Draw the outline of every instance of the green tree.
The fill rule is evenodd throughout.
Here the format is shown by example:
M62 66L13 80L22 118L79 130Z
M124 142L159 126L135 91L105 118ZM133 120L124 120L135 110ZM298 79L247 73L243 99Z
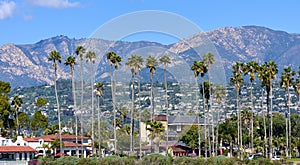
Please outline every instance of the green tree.
M51 125L45 129L43 134L45 135L49 135L56 134L59 132L59 128L58 125Z
M207 66L208 80L208 84L213 84L209 81L211 81L210 78L211 74L210 76L210 69L212 65L215 61L214 55L210 52L207 52L209 53L203 55L203 63L204 61L206 68ZM213 118L213 116L211 119L212 126L211 124L212 130L211 128L212 132L212 145L214 145L214 139L215 139L214 135L213 122L214 124ZM210 111L212 117L213 115L214 117L213 112L213 111L208 108L211 107L212 107L212 101L211 99L212 97L210 97L209 101L209 105L211 106L207 106L208 110L208 114ZM211 156L211 151L215 152L214 151L214 146L212 149L211 146L210 138L208 139L209 141L209 146L210 154ZM209 95L211 96L212 94L212 85L211 85L209 89ZM209 128L208 131L210 130ZM209 134L210 136L210 133Z
M169 108L168 110L169 106L168 101L167 81L166 72L166 68L168 64L171 64L171 60L169 56L163 55L165 56L162 56L159 60L160 63L163 64L164 68L164 79L165 93L165 97L166 105L165 103L166 113L166 118L168 124ZM168 151L168 140L169 142L168 138L169 136L168 127L166 130L166 143L167 141L166 148L166 154Z
M241 152L240 150L242 146L242 128L241 115L241 111L239 105L239 98L241 87L241 86L244 82L244 80L241 73L242 73L241 66L242 68L242 63L238 62L236 62L234 66L233 64L232 75L230 78L230 84L235 86L236 92L236 104L237 114L238 120L237 118L238 132L238 154L240 159L241 157Z
M199 136L198 131L198 123L197 125L193 125L180 137L179 141L181 141L189 146L193 149L193 153L196 148L201 149L201 147L199 147L199 143L198 141L199 137L197 136Z
M269 158L272 158L272 120L272 116L273 102L272 97L273 99L273 92L272 88L273 84L273 80L274 80L276 75L278 72L277 66L275 62L271 60L268 63L266 62L261 66L259 71L258 76L260 79L262 83L262 85L266 87L267 97L267 110L269 121L268 125L269 129Z
M60 149L60 146L64 146L64 144L62 143L60 143L59 139L55 138L54 140L50 142L50 148L54 150L54 155L58 154L57 153L57 149L59 148ZM61 151L60 150L60 155L61 155Z
M46 99L39 97L37 100L35 105L41 107L47 104L48 102Z
M19 110L21 106L23 103L23 102L20 96L19 95L15 95L13 98L13 99L11 103L12 106L14 106L16 119L16 123L17 129L16 127L17 133L18 136L19 134L20 129L19 126L19 121L18 116Z
M191 69L194 73L195 78L196 80L196 84L198 88L198 81L199 73L203 79L207 70L206 64L202 61L194 61L193 66L192 64ZM200 124L200 118L198 118L198 144L199 142L198 146L200 147L201 146L200 128L199 122ZM205 145L206 146L206 127L206 117L205 120L204 126L205 136ZM203 109L205 113L205 99L204 95L202 95L203 103ZM198 101L196 101L196 105L198 110L198 114L200 117L200 108L198 106ZM207 158L207 148L205 147L205 157ZM204 92L204 88L201 90L200 88L200 93L203 94ZM199 152L198 155L201 156L201 149L199 147ZM202 86L204 86L204 80L202 80ZM197 91L196 95L197 97L198 96L198 92ZM196 100L198 100L198 99L196 96Z
M78 111L76 98L75 85L74 67L76 64L76 58L73 56L68 56L67 59L66 59L64 64L67 66L69 66L72 79L72 90L74 103L75 119L75 138L76 150L76 154L77 158L79 158L78 143L78 122L77 111Z
M156 66L158 66L158 62L156 58L153 56L148 56L146 60L146 67L149 68L150 74L150 79L151 87L150 96L151 100L150 98L151 110L151 121L153 120L154 110L154 101L153 86L153 74L156 70Z
M79 60L80 64L80 79L81 87L80 104L80 129L81 139L81 143L83 140L83 100L84 90L83 71L83 63L84 55L86 51L86 50L87 49L82 46L77 46L75 52ZM83 147L81 144L81 149L83 152ZM78 156L79 158L79 154L77 154ZM74 100L76 99L75 97Z
M259 64L256 62L252 60L251 61L247 63L243 63L242 68L245 75L249 74L250 86L250 95L251 107L251 111L253 112L254 109L253 100L253 81L255 81L255 75L257 72L259 68ZM252 153L254 152L253 139L254 141L253 133L254 129L253 124L253 118L254 113L253 113L252 112L251 120L251 147Z
M163 136L164 136L165 128L161 122L157 121L151 121L147 122L148 123L146 124L150 126L145 129L148 130L150 132L148 136L151 140L151 141L155 143L156 145L155 144L156 148L155 151L158 152L159 143Z
M94 134L95 134L94 127L94 76L93 65L95 62L96 56L95 52L89 51L86 53L85 59L86 57L86 62L90 62L90 70L91 86L91 97L92 95L91 104L92 118L91 123L92 121L92 137L91 135L92 143L92 153L96 152L94 150L94 143L95 139Z
M133 113L134 113L135 106L134 104L135 100L134 83L135 74L140 71L143 65L143 58L142 60L141 56L135 55L131 55L133 56L129 57L127 63L126 61L126 65L130 67L131 69L132 78L131 79L131 86L132 94L131 92L132 99L132 103L131 112L130 117L131 115L131 120L130 129L131 127L130 136L130 152L133 152L133 141L134 123L134 117Z
M54 82L55 92L57 108L58 117L59 131L59 137L60 143L62 142L61 135L61 129L60 112L60 107L58 98L57 83L56 84L57 78L57 71L58 67L57 66L57 62L60 63L61 63L62 59L61 55L60 54L60 53L55 50L53 52L52 50L49 54L50 58L49 56L48 61L52 61L53 62L54 72ZM60 146L60 152L62 152L62 146Z
M291 158L291 123L290 114L291 116L290 107L291 101L290 96L290 92L289 88L294 84L294 80L293 76L297 73L296 72L291 70L291 67L285 67L284 70L285 71L281 73L281 77L280 86L285 89L287 95L286 104L287 108L286 117L287 115L286 122L286 138L287 136L286 143L286 149L287 157Z
M36 111L34 114L33 119L31 121L31 128L33 132L34 132L40 129L43 129L47 128L48 122L48 121L47 117L42 114L41 111Z
M18 117L19 121L19 126L20 130L25 129L29 130L27 129L30 128L30 119L28 115L24 112L20 112Z
M115 70L117 70L119 65L119 64L122 60L121 56L118 55L114 52L108 52L106 55L108 61L109 59L110 66L110 70L111 86L112 100L113 108L113 112L114 120L113 118L114 134L114 145L115 153L117 153L118 152L117 147L117 143L116 138L117 140L116 127L116 109L115 92L115 72L113 75L113 71L112 66L114 66Z
M100 98L102 97L104 88L103 85L103 83L102 82L98 82L96 85L96 94L98 98L98 104L97 102L98 108L97 106L98 112L98 123L97 121L98 125L98 143L99 157L101 157L101 136L100 132L101 128L101 117L100 102Z
M9 128L11 124L10 123L9 116L11 112L11 108L10 104L8 100L8 97L10 93L11 89L10 83L6 82L0 81L0 120L0 127L6 129L8 129ZM0 132L0 135L4 133L2 132ZM1 131L3 130L2 128Z
M217 102L219 106L219 110L217 112L217 125L216 130L217 128L216 133L216 149L219 145L219 124L220 116L220 112L222 109L222 101L226 96L226 91L224 87L222 85L218 84L213 88L213 95Z

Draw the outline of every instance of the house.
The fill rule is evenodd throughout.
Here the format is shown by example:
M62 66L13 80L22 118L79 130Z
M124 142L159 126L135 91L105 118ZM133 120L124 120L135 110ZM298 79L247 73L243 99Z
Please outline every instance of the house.
M90 145L91 141L89 137L83 137L79 136L77 137L78 145L76 145L76 136L74 135L68 134L64 134L61 136L64 145L62 154L63 153L70 156L75 156L76 154L76 149L78 146L79 155L81 155L86 158L91 147ZM28 145L35 149L36 149L37 152L43 155L46 155L48 149L44 147L47 146L51 147L51 141L52 143L55 139L59 139L59 135L57 134L53 134L55 135L46 135L38 137L30 138L24 138L23 140L28 142ZM52 151L52 154L56 153L54 152L58 153L60 151ZM81 143L81 139L83 140Z
M33 157L36 151L34 148L30 147L26 141L23 141L18 137L16 142L13 142L13 140L8 138L0 137L0 161L7 160L23 161L27 161L32 157Z
M197 125L199 121L199 125L204 126L204 119L197 116L187 116L189 115L181 116L168 116L168 123L166 115L158 115L153 117L153 120L160 121L165 128L165 130L168 130L168 144L166 144L166 138L161 140L159 148L162 148L162 151L164 151L167 145L172 146L176 144L182 132L186 130L193 125ZM146 123L141 122L140 130L141 134L141 140L150 144L150 140L148 137L149 133L150 132L146 130ZM184 152L179 152L179 154L177 153L173 153L176 155L182 155L183 153ZM178 151L180 151L176 146L174 149L178 149ZM148 147L144 147L145 151Z

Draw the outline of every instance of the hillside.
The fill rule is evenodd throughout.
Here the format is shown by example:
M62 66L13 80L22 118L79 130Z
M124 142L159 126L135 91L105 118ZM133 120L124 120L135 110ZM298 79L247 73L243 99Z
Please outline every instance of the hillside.
M65 36L58 36L51 38L42 40L34 44L19 45L7 44L0 47L0 80L10 82L13 87L23 86L24 87L35 86L43 84L52 84L54 71L51 63L47 59L50 51L55 50L60 52L64 61L68 55L75 55L76 46L83 45L88 50L95 51L99 57L96 62L97 66L96 81L109 80L109 66L104 55L109 51L114 51L123 58L122 64L120 68L119 80L127 81L130 70L125 66L125 62L130 55L135 54L139 54L145 58L150 55L159 57L165 54L170 56L173 63L168 66L168 76L170 80L177 81L190 81L193 73L188 73L189 67L194 60L200 60L201 56L209 51L215 55L216 59L216 63L213 67L212 72L219 75L215 77L217 82L226 83L230 74L232 64L236 61L246 62L250 60L255 60L262 63L271 59L275 61L281 70L285 66L290 65L296 69L300 64L300 34L291 34L281 31L277 31L263 27L253 26L245 26L236 28L230 27L222 28L211 31L198 33L191 37L170 45L163 45L158 43L145 41L133 42L129 42L119 41L115 42L98 39L71 39ZM59 78L65 79L70 78L69 69L62 64L59 67ZM156 73L156 81L163 80L162 67L159 67ZM142 76L142 81L148 81L148 71L146 68L141 71L146 76ZM88 73L88 68L84 60L85 72ZM85 79L88 79L88 74L85 74Z

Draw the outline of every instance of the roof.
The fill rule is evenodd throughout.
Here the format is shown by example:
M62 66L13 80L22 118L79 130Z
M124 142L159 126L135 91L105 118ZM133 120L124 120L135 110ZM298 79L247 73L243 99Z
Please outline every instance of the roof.
M169 116L168 119L168 124L170 125L174 124L175 125L190 125L198 123L198 116ZM204 123L204 119L202 118L200 118L200 124L202 125Z
M28 138L23 138L24 141L31 142L37 142L41 139L42 139L46 142L50 142L54 140L55 139L59 139L59 134L54 134L50 135L46 135L38 137ZM76 136L74 135L69 134L66 134L62 135L62 140L75 140L76 138ZM89 139L89 137L83 137L83 139ZM81 136L78 136L78 139L81 139Z
M166 116L167 115L156 115L158 116L154 116L153 119L153 120L160 121L167 121Z
M0 146L0 153L4 153L19 152L36 152L36 150L29 146Z
M62 142L64 143L64 147L76 147L76 145L76 143L70 142ZM83 146L84 147L86 147L90 145L86 145L78 144L77 146L79 147Z

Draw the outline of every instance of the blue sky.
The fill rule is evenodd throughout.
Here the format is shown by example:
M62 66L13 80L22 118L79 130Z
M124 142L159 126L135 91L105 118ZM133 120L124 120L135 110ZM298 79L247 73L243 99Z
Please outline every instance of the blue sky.
M276 30L282 30L291 33L300 33L300 1L296 0L289 0L285 1L279 0L253 0L249 1L237 0L189 0L185 1L181 0L0 0L0 46L8 43L21 44L26 44L35 43L41 40L59 35L65 35L71 38L87 38L99 27L115 18L128 13L145 10L155 10L171 12L186 18L200 27L203 31L207 31L225 27L236 27L250 25L264 26ZM150 33L146 34L129 37L126 40L151 40L166 43L176 42L174 38L158 34Z

